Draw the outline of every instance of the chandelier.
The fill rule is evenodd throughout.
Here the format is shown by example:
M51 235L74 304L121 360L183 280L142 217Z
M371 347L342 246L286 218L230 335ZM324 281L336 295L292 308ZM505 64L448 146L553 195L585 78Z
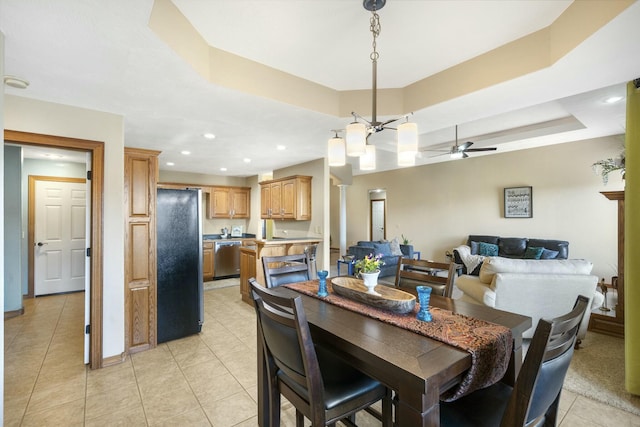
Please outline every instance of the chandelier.
M368 143L369 136L387 129L397 130L397 154L398 166L415 166L415 159L418 149L418 132L416 123L408 122L408 118L411 114L381 122L377 120L377 62L379 55L376 49L376 40L380 33L381 28L379 16L377 12L386 4L386 0L363 0L363 7L372 13L370 20L370 30L373 36L372 49L370 56L372 63L372 118L370 122L355 112L351 112L354 121L347 126L345 139L340 138L338 134L339 130L331 130L336 135L328 141L328 159L329 166L343 166L346 162L345 156L360 157L360 170L374 170L376 161L376 149L374 145ZM403 118L407 121L396 128L387 126Z

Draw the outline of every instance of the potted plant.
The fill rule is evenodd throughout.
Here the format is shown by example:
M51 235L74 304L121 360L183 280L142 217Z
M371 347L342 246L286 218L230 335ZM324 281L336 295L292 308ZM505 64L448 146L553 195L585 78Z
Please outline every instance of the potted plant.
M600 174L604 185L608 184L608 175L612 172L618 170L621 172L623 180L625 176L625 151L623 150L620 155L616 158L611 158L598 161L592 164L592 168L596 174Z
M385 263L381 260L382 254L375 255L372 253L357 261L356 260L355 266L357 274L362 278L367 289L367 293L378 295L378 293L374 291L380 271L380 267Z

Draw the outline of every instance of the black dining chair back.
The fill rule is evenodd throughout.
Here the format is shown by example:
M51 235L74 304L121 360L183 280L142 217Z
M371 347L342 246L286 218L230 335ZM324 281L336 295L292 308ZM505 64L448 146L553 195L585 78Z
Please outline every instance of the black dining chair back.
M296 409L296 427L303 427L305 416L316 426L334 425L339 420L349 425L353 425L351 421L355 413L368 407L382 399L382 417L384 426L391 426L391 392L384 385L362 373L334 355L330 350L314 345L300 295L294 298L279 295L277 290L265 288L251 278L249 282L256 311L258 329L264 351L268 379L269 399L269 426L276 427L280 425L280 395L284 396Z
M556 426L558 406L565 376L572 358L577 333L584 314L589 304L588 298L580 294L571 312L551 320L541 319L537 326L522 367L513 388L501 382L487 388L479 390L452 402L440 402L441 425L461 427L468 426L499 426L503 427L526 426Z
M289 255L279 256L266 256L262 257L262 261L266 287L269 288L276 287L285 284L311 280L310 262L308 253Z
M397 268L395 286L400 289L417 295L416 286L431 286L433 295L440 295L451 298L455 276L456 263L444 263L425 260L417 260L409 258L401 258L397 264Z

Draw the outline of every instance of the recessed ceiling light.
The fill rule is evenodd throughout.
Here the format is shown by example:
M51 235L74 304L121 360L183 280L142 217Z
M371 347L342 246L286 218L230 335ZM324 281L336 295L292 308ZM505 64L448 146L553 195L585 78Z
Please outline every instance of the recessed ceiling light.
M215 135L212 133L204 133L203 136L207 139L215 139Z
M606 103L610 104L615 103L623 99L623 97L621 96L613 96L606 99L605 102Z
M173 162L166 162L166 165L169 166L173 166L176 164Z
M277 150L284 150L287 148L283 145L277 145Z
M11 87L19 89L25 89L29 86L29 82L26 80L13 76L4 76L4 84Z
M220 171L224 172L227 171L227 168L225 167L222 167L221 166Z
M246 163L250 163L251 161L251 159L249 158L245 158L242 160Z
M186 155L192 154L190 153L192 152L185 150L181 151L181 154Z

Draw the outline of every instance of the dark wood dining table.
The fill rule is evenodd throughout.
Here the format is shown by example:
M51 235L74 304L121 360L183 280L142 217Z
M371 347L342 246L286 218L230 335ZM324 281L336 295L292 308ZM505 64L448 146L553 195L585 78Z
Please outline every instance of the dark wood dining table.
M285 288L277 288L279 292L294 296L301 296L314 341L321 345L330 346L334 352L367 374L383 383L396 393L395 426L440 426L439 402L441 394L460 382L464 373L472 366L470 353L444 343L396 326L373 319L364 315ZM483 306L434 295L432 295L430 305L505 326L511 330L514 342L509 367L503 381L513 384L522 363L522 333L531 327L531 318ZM267 380L260 334L258 333L258 421L260 426L268 427Z

